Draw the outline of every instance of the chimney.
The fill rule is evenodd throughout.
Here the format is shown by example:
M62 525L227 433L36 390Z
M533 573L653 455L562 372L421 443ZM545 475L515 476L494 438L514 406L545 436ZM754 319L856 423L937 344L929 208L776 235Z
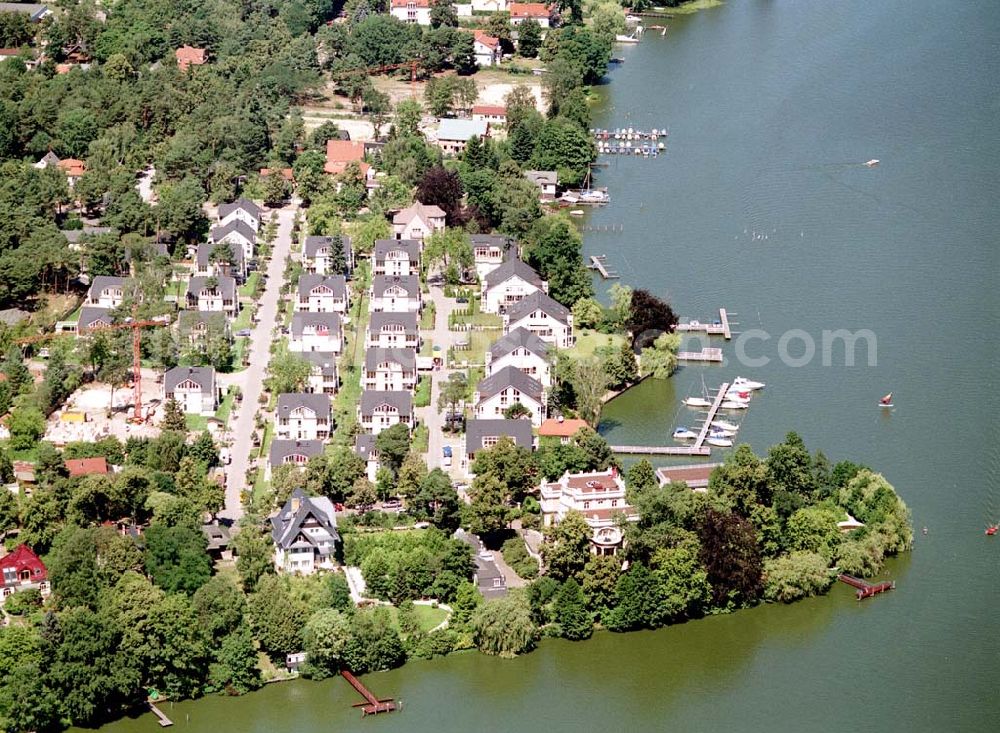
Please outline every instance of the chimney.
M300 497L294 495L291 499L291 511L294 516L299 510L301 502Z

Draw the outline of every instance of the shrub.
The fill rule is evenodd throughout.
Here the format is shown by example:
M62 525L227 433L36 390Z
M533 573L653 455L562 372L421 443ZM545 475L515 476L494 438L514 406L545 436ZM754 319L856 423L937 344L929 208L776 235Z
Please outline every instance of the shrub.
M520 536L516 536L505 541L501 550L505 562L522 578L531 580L538 576L539 568L536 560L528 553L526 545Z

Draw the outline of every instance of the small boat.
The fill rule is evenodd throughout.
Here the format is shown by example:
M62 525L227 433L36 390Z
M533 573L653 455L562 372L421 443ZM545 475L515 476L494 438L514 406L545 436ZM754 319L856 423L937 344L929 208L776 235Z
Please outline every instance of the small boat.
M733 446L733 442L729 439L724 437L719 437L711 436L707 438L706 442L710 445L717 447L727 448Z
M885 408L890 408L894 406L892 400L892 393L890 392L879 400L879 406Z
M704 408L711 407L712 403L706 399L698 397L688 397L681 402L686 406L691 407Z
M873 168L879 165L880 161L877 159L872 159L863 164L867 167L872 168Z
M726 399L732 399L747 400L751 399L752 395L751 391L730 388L726 393Z
M583 210L575 209L568 212L572 216L583 216L585 212Z
M677 427L673 433L672 437L676 440L685 440L698 438L696 433L685 427Z
M765 387L765 383L754 381L740 376L736 376L731 384L731 388L738 388L742 390L749 390L753 391L762 389Z
M730 430L725 430L717 428L711 427L709 434L712 437L723 437L730 438L736 435L736 431Z
M740 428L736 425L725 421L718 420L712 421L711 426L725 431L736 432Z
M1000 525L994 524L987 528L985 532L986 536L993 536L997 534L998 530L1000 530Z
M730 400L726 400L721 403L720 407L723 409L747 409L750 403L746 402L742 402Z

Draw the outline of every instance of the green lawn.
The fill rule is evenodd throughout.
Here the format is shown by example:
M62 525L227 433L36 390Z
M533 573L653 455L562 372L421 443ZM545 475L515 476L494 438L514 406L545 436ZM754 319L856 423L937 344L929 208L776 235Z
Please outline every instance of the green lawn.
M430 405L431 400L432 376L427 374L420 377L415 391L413 403L415 407L426 407Z
M332 443L338 445L347 445L353 432L352 427L357 421L357 408L361 395L361 370L364 359L364 336L370 316L367 310L365 297L361 296L355 299L351 307L351 324L345 328L344 335L346 340L351 346L345 349L339 364L341 387L333 401L333 412L335 427Z
M426 338L422 341L419 353L420 356L429 357L434 355L433 348L433 342L430 338Z
M436 305L432 302L428 302L423 309L420 320L420 329L425 330L432 330L434 327L436 311Z
M207 417L201 415L185 414L186 424L188 432L200 433L207 429Z
M426 453L429 448L429 431L426 425L420 424L413 430L411 444L413 451L417 453Z
M261 276L260 272L256 271L251 273L244 284L239 287L239 296L253 298L257 290L258 284L261 280Z
M443 609L423 604L414 606L416 616L421 630L427 632L441 624L448 616L448 612ZM393 623L398 627L398 608L394 606L386 606L387 609L391 615Z
M216 412L216 417L225 424L227 424L235 399L235 395L231 388L227 392L222 402Z
M6 451L8 459L13 460L35 462L37 461L38 445L37 443L30 448L21 450L15 450L9 447L9 440L0 441L0 450Z
M454 347L450 357L452 361L465 362L471 365L485 364L485 353L495 341L502 336L502 329L489 329L480 331L469 331L462 334L469 344L467 348Z
M616 334L605 334L589 329L580 329L576 334L576 342L573 348L566 351L572 358L584 358L592 356L598 348L609 345L619 349L626 342L623 336Z

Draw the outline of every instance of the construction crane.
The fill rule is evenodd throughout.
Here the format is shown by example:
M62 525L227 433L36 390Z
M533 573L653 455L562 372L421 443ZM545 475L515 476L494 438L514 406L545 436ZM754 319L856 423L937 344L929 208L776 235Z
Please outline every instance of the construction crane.
M57 338L112 331L131 330L132 336L133 363L132 367L134 387L134 413L131 421L136 424L142 424L141 385L141 329L167 326L171 323L168 315L146 320L138 320L132 317L126 318L122 323L108 324L87 328L81 333L46 333L15 340L17 344L24 345L46 341Z

